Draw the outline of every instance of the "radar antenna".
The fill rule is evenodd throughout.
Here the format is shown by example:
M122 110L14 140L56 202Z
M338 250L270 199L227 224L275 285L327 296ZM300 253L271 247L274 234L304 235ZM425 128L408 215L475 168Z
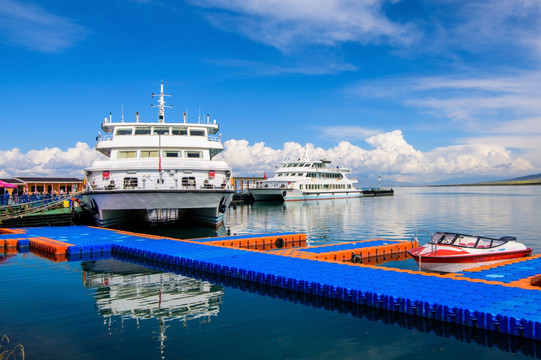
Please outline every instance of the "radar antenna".
M163 124L164 120L164 109L165 107L172 108L172 105L165 105L164 96L173 96L170 94L164 94L163 89L163 80L161 83L161 90L159 95L157 94L152 93L152 97L159 97L158 101L158 105L152 105L151 103L151 107L158 107L159 109L158 122Z

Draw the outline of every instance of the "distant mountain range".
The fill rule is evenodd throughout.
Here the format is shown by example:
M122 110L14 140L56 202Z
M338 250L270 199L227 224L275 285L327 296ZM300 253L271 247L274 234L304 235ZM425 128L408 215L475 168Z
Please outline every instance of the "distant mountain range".
M539 174L534 174L515 178L504 180L491 181L480 184L490 184L488 185L497 184L509 184L513 185L515 184L519 185L536 184L541 184L541 173Z
M382 187L419 186L464 186L499 185L541 185L541 173L539 174L534 174L515 178L500 180L491 180L494 179L489 177L465 178L454 178L440 181L428 184L423 184L403 183L390 180L382 177ZM377 186L378 184L378 179L361 175L354 176L359 182L358 187Z
M534 174L515 178L500 180L488 180L467 181L456 179L449 179L435 184L427 185L430 186L478 186L485 185L483 186L498 185L541 185L541 174Z

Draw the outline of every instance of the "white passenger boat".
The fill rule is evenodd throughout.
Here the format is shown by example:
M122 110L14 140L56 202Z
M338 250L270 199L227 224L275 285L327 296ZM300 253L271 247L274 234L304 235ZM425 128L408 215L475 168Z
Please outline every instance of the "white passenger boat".
M211 122L209 116L195 123L189 123L185 112L181 122L165 122L164 109L171 105L165 105L164 96L162 83L160 95L151 94L158 97L158 105L151 105L159 108L158 122L143 122L137 112L135 121L131 122L113 122L111 114L101 125L105 135L98 134L96 149L109 159L94 161L85 171L85 190L83 199L90 208L98 225L105 227L129 221L137 221L148 212L175 211L181 219L191 219L218 227L222 226L224 213L231 201L233 192L230 180L232 170L225 161L214 159L224 149L218 134L219 127L215 120Z
M309 160L306 153L304 160L292 161L288 160L284 161L278 169L273 177L264 180L256 183L254 188L249 190L255 201L291 201L333 199L361 197L363 192L354 186L357 180L348 178L348 175L352 173L350 169L331 165L331 162L326 160Z

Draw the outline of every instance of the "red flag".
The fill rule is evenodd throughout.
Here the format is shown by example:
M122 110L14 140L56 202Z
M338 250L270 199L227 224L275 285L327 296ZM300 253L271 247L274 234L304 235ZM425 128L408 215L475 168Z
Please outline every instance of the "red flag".
M267 179L267 176L265 171L264 174L264 179Z

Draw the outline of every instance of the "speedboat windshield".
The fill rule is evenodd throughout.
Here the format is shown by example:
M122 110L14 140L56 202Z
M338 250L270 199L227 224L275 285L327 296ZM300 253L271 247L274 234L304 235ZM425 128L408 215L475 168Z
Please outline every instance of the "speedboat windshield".
M507 238L495 239L491 238L468 235L451 233L436 232L432 237L430 243L433 244L450 245L459 247L476 248L491 248L501 246L507 242ZM510 241L511 240L516 238L512 237L508 237Z
M430 241L430 243L435 244L444 244L448 245L452 244L454 239L456 236L456 234L449 233L449 234L441 232L436 232L432 237Z

